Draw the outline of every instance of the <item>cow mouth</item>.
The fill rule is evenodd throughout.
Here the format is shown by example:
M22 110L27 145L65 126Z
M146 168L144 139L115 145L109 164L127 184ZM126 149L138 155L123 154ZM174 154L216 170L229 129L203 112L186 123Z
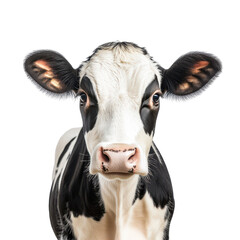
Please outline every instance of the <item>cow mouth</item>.
M109 180L127 180L134 176L140 175L145 176L148 174L144 171L139 171L139 169L137 169L136 165L133 165L133 167L128 169L125 169L125 171L118 171L117 169L113 169L116 171L111 171L111 169L107 168L102 163L101 169L102 170L98 172L106 179Z
M135 175L136 175L140 174L136 172L136 166L134 163L133 166L131 168L127 169L113 169L103 162L102 161L101 168L101 172L100 172L104 177L105 178L109 180L118 180L116 179L122 180L126 180L130 178Z
M138 169L138 167L132 167L128 169L111 169L109 166L109 168L103 164L101 164L101 166L97 168L91 169L90 167L90 173L93 174L99 174L103 176L108 179L115 179L117 178L122 179L126 179L132 176L140 175L143 176L145 176L149 173L146 171L143 170L145 169ZM94 171L91 171L92 170Z
M136 165L135 163L131 164L131 166L127 169L128 168L122 169L118 169L121 171L116 171L116 169L112 170L109 167L106 163L107 162L102 162L101 166L102 172L102 173L107 174L132 174L136 173Z
M134 176L138 175L136 174L131 173L125 172L127 173L119 172L107 172L109 173L100 172L100 175L104 177L105 179L110 180L127 180L133 177Z

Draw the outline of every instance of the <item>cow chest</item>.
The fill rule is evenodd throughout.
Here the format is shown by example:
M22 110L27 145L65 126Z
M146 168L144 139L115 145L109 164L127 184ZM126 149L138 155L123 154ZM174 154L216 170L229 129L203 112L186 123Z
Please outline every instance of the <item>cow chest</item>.
M164 239L164 230L168 225L168 221L166 215L168 210L166 205L163 209L157 208L153 205L153 201L148 193L146 193L143 199L137 199L133 205L129 209L125 209L120 202L119 207L116 211L112 209L107 207L106 212L100 221L96 221L91 218L86 217L81 215L82 216L75 217L71 213L72 227L77 240L87 240L91 239L100 240L130 240L134 239L143 240L159 240Z

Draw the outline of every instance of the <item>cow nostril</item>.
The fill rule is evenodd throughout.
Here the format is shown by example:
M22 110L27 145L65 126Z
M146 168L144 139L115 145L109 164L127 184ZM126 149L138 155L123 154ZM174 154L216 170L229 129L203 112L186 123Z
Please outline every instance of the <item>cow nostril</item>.
M134 148L134 152L132 153L128 159L129 162L131 163L135 161L133 158L136 154L137 148Z
M108 155L103 154L103 157L106 162L109 162L110 160L108 156Z
M105 162L110 162L110 159L106 152L103 148L101 148L102 158Z
M134 161L133 158L135 154L134 152L128 159L129 162L133 162Z

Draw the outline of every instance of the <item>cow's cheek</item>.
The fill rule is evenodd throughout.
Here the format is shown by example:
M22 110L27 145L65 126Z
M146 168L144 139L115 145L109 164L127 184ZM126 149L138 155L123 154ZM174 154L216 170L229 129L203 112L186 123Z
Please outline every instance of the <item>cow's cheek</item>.
M91 156L92 156L95 148L99 143L100 141L100 136L98 131L96 131L97 126L96 125L93 129L88 132L86 132L84 136L85 138L87 149L90 155Z
M141 129L137 135L136 138L136 143L141 147L143 154L146 158L146 160L147 160L150 149L152 143L153 133L150 134L150 135L145 132L144 129Z

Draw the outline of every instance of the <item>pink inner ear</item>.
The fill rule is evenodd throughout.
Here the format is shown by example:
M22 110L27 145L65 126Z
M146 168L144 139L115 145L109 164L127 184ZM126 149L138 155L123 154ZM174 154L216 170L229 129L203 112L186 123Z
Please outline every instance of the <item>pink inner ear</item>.
M66 85L57 78L56 77L52 71L51 67L49 65L46 61L42 60L38 60L34 62L34 66L37 67L33 70L36 72L43 70L45 72L42 72L39 76L38 74L38 79L37 81L42 85L43 85L49 90L56 92L62 92L66 87Z
M42 60L38 60L33 63L38 67L47 71L50 71L51 69L49 65L48 65L46 61Z
M204 68L209 65L209 62L207 61L201 61L197 62L197 63L193 65L193 68L191 72L193 73L191 74L196 74L200 72L200 69Z

